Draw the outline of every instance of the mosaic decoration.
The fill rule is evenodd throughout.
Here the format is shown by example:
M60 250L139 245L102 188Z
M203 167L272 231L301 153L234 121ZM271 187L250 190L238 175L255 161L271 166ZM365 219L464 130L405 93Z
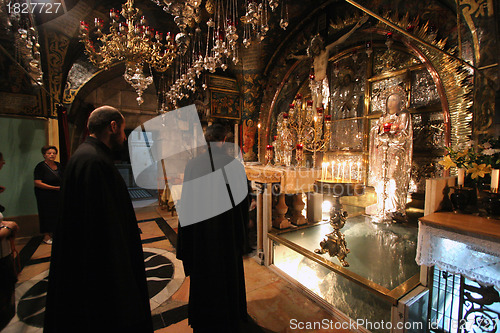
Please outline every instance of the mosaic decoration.
M432 113L420 113L412 114L414 146L414 152L430 153L432 152L443 153L436 150L441 150L444 148L445 134L445 129L442 112L436 112Z
M332 122L331 127L331 131L332 133L330 146L331 150L360 151L363 151L364 124L366 120L360 119L346 120Z
M416 108L433 104L440 103L439 95L437 92L436 86L432 78L427 69L423 69L418 71L412 71L411 76L411 89L410 108Z
M336 61L330 65L330 74L329 78L330 92L330 98L331 102L329 107L332 115L332 119L342 119L361 116L364 114L364 100L366 76L366 67L368 58L366 53L357 54L354 60L351 53L347 56Z
M50 108L52 117L57 115L56 108L56 103L60 102L63 91L63 83L62 79L64 74L63 69L64 62L69 45L70 39L64 35L55 31L46 31L46 40L48 59L47 58L48 90L53 98Z
M183 271L182 264L175 256L175 254L162 249L152 248L144 248L144 257L150 301L151 310L158 308L161 304L168 300L181 286L185 278ZM19 285L16 289L16 315L1 333L15 333L19 332L34 333L41 332L43 327L45 307L48 283L48 269L33 278Z
M417 58L412 55L390 48L392 49L376 49L375 51L373 65L373 74L378 75L386 72L395 71L401 69L407 68L421 63Z
M404 81L404 76L397 76L390 78L381 80L373 83L371 88L371 92L370 99L371 97L370 108L370 113L380 113L384 111L386 100L386 91L391 88L402 85Z
M97 74L101 72L86 59L82 57L76 61L70 69L63 94L63 104L72 104L81 87L82 87L93 77Z

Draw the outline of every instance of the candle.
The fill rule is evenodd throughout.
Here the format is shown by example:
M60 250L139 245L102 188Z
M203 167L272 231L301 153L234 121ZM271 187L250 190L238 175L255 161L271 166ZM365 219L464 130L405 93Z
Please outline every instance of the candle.
M331 175L332 181L335 179L334 176L335 163L333 160L331 163Z
M337 178L341 179L341 164L339 161L338 165Z
M360 166L360 162L357 162L357 178L360 183L361 181Z
M498 193L499 183L500 173L499 175L500 169L492 169L491 176L491 191L495 193Z
M343 180L346 179L345 174L345 168L346 164L345 160L342 164L342 178Z
M351 184L352 180L352 161L350 161L349 164L349 181Z
M463 186L464 184L465 173L465 169L463 168L459 168L458 170L458 174L457 183L459 187ZM493 185L493 182L492 183Z

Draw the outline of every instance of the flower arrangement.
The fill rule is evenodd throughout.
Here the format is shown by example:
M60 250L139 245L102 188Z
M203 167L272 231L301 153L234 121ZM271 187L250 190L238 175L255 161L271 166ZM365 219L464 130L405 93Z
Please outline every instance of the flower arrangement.
M475 141L471 140L464 144L459 145L456 150L450 147L446 147L448 154L444 156L443 160L439 162L447 170L452 167L461 168L465 169L468 175L469 173L473 180L484 177L491 172L492 168L496 169L500 168L500 139L490 137L483 140L481 144L476 145Z

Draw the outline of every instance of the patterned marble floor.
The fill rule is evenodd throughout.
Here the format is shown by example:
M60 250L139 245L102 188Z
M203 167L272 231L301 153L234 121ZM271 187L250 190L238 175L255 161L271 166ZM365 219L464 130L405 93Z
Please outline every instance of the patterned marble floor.
M174 333L193 332L187 323L187 305L189 294L189 278L184 277L182 265L175 257L177 217L152 206L136 209L143 244L154 327L157 333ZM258 264L253 258L244 258L248 311L253 321L243 331L248 332L330 332L326 330L315 330L293 329L290 324L292 319L302 322L314 322L333 319L331 315L301 293L294 287L267 268ZM16 291L17 314L2 333L35 333L42 332L43 315L51 247L41 242L41 236L18 239L16 247L21 254L22 269Z

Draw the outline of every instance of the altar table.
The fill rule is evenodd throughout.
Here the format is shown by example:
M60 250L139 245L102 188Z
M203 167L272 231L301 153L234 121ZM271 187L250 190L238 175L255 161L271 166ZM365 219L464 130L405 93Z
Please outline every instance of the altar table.
M270 265L270 251L271 241L268 239L267 234L273 226L279 229L284 229L291 226L291 223L298 225L306 224L308 220L321 219L321 204L320 195L314 193L314 184L315 180L321 177L321 169L301 168L291 168L260 165L262 164L245 163L245 168L248 179L256 183L259 189L257 192L257 249L259 261L267 265ZM293 206L294 211L291 222L285 217L288 208L285 202L285 195L294 195ZM307 219L301 214L304 207L304 203L302 199L302 193L308 193L308 213ZM272 214L272 194L278 195L278 203L276 206L277 216L273 221Z

